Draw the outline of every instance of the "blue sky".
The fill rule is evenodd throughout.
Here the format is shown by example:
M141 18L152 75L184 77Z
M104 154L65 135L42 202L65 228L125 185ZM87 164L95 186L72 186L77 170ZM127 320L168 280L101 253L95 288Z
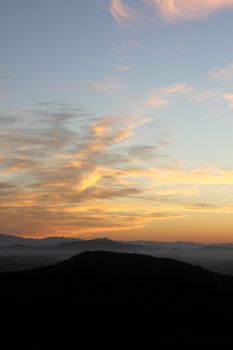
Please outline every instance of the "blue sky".
M200 1L142 0L135 1L111 0L48 0L44 1L28 0L2 0L0 4L0 103L1 133L6 138L2 142L2 187L14 184L16 196L26 192L32 206L15 204L14 194L4 192L2 207L9 218L16 220L21 212L30 216L30 226L28 230L24 221L13 227L3 224L2 230L13 233L45 235L47 229L64 234L113 234L130 239L129 229L133 237L144 237L156 239L161 232L169 240L172 222L176 232L186 229L185 218L190 216L198 220L198 215L206 215L206 224L217 211L219 225L232 215L233 202L227 195L233 191L232 137L233 125L233 48L231 44L233 31L233 2L229 0ZM76 163L72 158L80 158L80 154L84 154L82 160L85 164L77 166L77 194L78 208L74 198L66 199L61 188L71 186L65 182L67 168ZM86 208L91 223L80 225L80 206L88 203L91 190L95 195L95 208ZM56 197L58 192L61 213L72 212L71 222L63 225L48 215L58 211ZM37 211L41 217L49 217L50 225L35 232ZM126 194L112 197L112 182L109 186L108 177L112 178ZM106 229L98 229L97 208L103 206L103 216L106 220ZM119 160L111 170L105 160L115 155L128 158L128 162ZM127 214L132 202L146 209L141 218L136 210ZM55 180L57 171L64 175L53 192L49 181ZM36 158L44 171L38 176L37 165L30 167ZM89 170L96 178L83 186L83 177L90 178ZM111 186L109 196L96 194L106 187ZM197 238L205 240L207 229L202 227ZM73 141L62 145L59 137L69 138L68 132ZM140 198L131 197L130 193L140 189ZM89 145L90 140L94 140L99 154ZM129 223L137 216L138 225L133 226ZM38 198L38 183L44 189ZM40 153L32 155L31 149L40 149ZM56 163L62 153L63 163ZM110 215L104 208L113 207ZM119 175L118 169L124 169L125 173ZM165 174L166 182L157 172ZM227 232L223 239L230 240ZM22 150L17 154L14 147ZM156 203L151 206L152 196ZM166 208L162 201L168 202ZM148 225L154 229L146 230ZM105 147L99 147L105 141ZM117 215L122 219L116 220Z

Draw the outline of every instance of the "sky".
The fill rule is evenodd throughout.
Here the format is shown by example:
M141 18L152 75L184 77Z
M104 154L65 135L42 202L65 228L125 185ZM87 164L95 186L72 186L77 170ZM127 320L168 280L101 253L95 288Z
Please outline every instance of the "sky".
M73 236L84 238L103 237L125 240L139 240L223 242L233 242L233 45L233 0L4 0L0 1L0 232L28 237Z

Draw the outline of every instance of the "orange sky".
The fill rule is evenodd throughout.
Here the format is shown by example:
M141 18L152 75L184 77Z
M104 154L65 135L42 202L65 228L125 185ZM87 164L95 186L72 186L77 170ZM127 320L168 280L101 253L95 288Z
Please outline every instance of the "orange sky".
M136 239L174 241L233 242L233 165L232 161L233 61L233 0L198 1L170 0L134 0L73 1L68 6L66 1L59 1L59 6L52 6L52 1L31 3L27 0L20 4L15 0L13 18L11 4L5 1L0 14L2 51L0 71L0 232L33 237L43 237L51 235L74 236L85 238L106 236L111 238L127 240Z

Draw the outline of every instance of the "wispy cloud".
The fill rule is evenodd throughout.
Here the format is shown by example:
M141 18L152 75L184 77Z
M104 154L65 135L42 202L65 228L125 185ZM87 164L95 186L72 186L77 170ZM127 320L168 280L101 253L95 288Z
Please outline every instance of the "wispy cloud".
M210 15L216 11L225 9L229 8L233 8L233 0L191 0L193 1L185 0L152 0L158 7L162 15L167 19L172 21L177 20L189 20L201 18Z
M141 108L150 107L158 107L163 108L169 106L171 103L171 98L174 97L182 95L187 95L191 93L192 92L194 88L190 84L184 83L180 83L172 85L171 85L160 88L156 88L151 90L151 91L141 104Z
M217 107L222 107L224 103L226 104L227 102L227 108L232 110L233 106L233 95L232 91L226 92L219 90L211 90L213 89L205 90L199 90L197 89L191 96L191 101L200 103L204 103L204 104L213 106Z
M111 0L109 7L111 13L117 22L119 23L123 21L129 21L135 18L135 13L133 9L126 4L124 0Z
M195 102L205 103L209 104L208 103L214 104L212 103L218 103L222 101L222 93L220 90L206 89L205 90L197 89L191 97L191 100Z
M151 3L155 5L162 16L166 19L172 22L176 22L180 20L193 20L202 18L210 15L218 11L226 9L233 8L233 0L168 0L141 0L142 4L147 4ZM117 22L129 21L135 18L135 12L133 8L128 6L124 0L111 0L109 7L111 13Z
M127 168L136 162L139 167L140 162L145 164L142 153L135 148L133 155L127 147L128 140L132 143L136 128L142 124L142 120L127 115L98 118L92 118L80 108L71 108L70 106L49 104L44 103L28 108L20 108L12 118L3 118L4 123L0 131L0 162L1 180L0 185L1 229L5 229L7 225L11 232L35 231L39 234L56 231L57 234L71 233L99 232L120 230L126 230L143 226L149 219L142 210L140 215L134 211L129 211L122 203L131 198L145 195L143 187L131 182L127 178ZM14 221L18 224L8 224ZM148 150L144 148L144 155Z
M159 92L165 95L171 95L184 94L188 94L193 91L193 86L187 83L179 83L177 84L172 85L162 88L158 89L158 93Z
M114 70L118 72L124 73L129 71L131 67L128 65L116 65L115 67L114 65Z
M121 90L121 86L120 85L116 83L106 82L98 83L90 83L88 86L91 91L98 93L112 93L117 92Z
M193 196L199 193L199 191L197 189L193 188L186 188L188 187L181 188L177 187L179 188L174 188L164 189L158 192L158 195L165 196L175 196L176 198L182 196L183 197L189 196L187 197Z
M196 212L232 212L231 203L226 202L223 207L202 201L202 193L208 188L216 188L216 186L231 186L233 182L233 170L214 167L202 167L191 169L185 164L177 164L163 152L168 143L154 133L151 139L137 141L137 132L141 133L146 121L132 115L123 115L94 118L80 108L49 103L42 103L31 107L22 108L8 115L2 115L0 135L0 170L1 174L0 189L0 230L17 233L44 235L49 234L66 234L79 235L108 232L118 232L142 228L155 220L177 220ZM178 89L165 88L172 93Z
M169 105L169 101L162 97L158 96L152 96L147 99L146 99L145 103L147 106L154 107L165 107Z
M204 166L202 167L190 170L184 167L163 167L154 171L154 175L153 176L156 182L158 181L159 184L174 184L178 185L182 184L202 185L231 185L233 182L233 169L227 169L216 167Z
M213 70L210 74L210 78L216 80L222 81L229 80L233 78L233 63L229 63L227 66L223 67L219 67Z
M233 109L233 93L225 93L227 94L223 94L223 99L228 102L229 108L232 109Z

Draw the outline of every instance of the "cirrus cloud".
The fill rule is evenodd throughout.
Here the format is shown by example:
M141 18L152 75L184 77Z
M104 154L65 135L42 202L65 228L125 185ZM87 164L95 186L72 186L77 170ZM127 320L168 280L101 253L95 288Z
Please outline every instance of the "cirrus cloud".
M88 86L91 91L98 93L111 93L118 92L121 88L118 84L114 83L104 82L100 83L90 83L89 86Z
M151 3L155 5L159 11L162 16L166 19L173 22L180 20L190 20L199 19L210 15L218 11L233 7L233 0L140 0L144 3ZM109 7L111 13L117 22L129 21L135 18L135 13L134 9L126 4L124 0L111 0Z
M218 80L222 81L229 80L233 78L233 63L229 63L227 66L223 67L219 67L213 70L210 75L210 78L214 80Z
M126 20L128 21L133 19L134 17L134 10L127 5L126 4L123 0L111 0L109 7L111 13L117 22L122 22L120 21Z
M204 17L210 15L216 11L221 10L232 7L233 9L233 0L153 0L159 8L160 12L166 19L171 20L176 20L180 19L185 20L190 20Z

